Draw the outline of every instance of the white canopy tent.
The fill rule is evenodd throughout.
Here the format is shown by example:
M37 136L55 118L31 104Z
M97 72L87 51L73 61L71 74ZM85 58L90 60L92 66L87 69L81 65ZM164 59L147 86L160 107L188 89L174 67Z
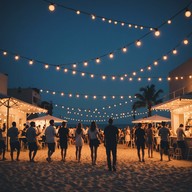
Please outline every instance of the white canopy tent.
M53 119L55 123L56 122L64 122L62 121L67 122L66 120L58 118L58 117L53 116L49 115L44 115L46 116L42 116L40 117L34 118L28 121L35 121L36 123L37 124L42 125L46 125L46 127L49 123L49 121Z
M172 120L170 118L164 117L156 114L150 117L144 118L142 118L131 122L134 123L155 123L164 121L165 122L169 122Z

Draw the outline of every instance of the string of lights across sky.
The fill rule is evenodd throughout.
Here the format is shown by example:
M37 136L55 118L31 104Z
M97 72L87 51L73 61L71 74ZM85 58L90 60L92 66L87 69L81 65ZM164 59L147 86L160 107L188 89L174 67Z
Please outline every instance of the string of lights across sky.
M119 25L123 27L127 26L127 27L131 29L132 28L143 30L143 29L147 29L151 31L155 31L155 32L157 36L160 35L157 31L158 31L158 27L159 28L167 23L170 24L175 17L183 12L185 12L184 13L186 17L190 17L191 16L191 12L189 9L189 8L192 3L192 2L188 3L186 6L181 9L166 21L161 24L160 26L156 27L152 26L148 26L141 24L131 23L133 22L122 21L115 19L109 18L102 16L100 16L96 14L87 12L82 10L78 10L70 7L68 7L62 4L56 3L55 3L52 1L46 0L42 0L47 3L48 3L48 8L50 12L54 12L56 9L56 7L60 7L67 10L72 12L78 15L82 14L87 16L93 20L96 20L97 18L103 22L109 23L110 24Z
M112 80L120 79L118 80L123 81L127 79L130 83L131 82L134 80L140 81L143 79L147 79L145 80L150 81L153 79L158 79L159 83L160 82L164 79L168 81L175 79L176 80L182 80L186 78L192 78L192 74L186 74L181 76L171 77L159 77L155 76L151 77L144 76L140 77L136 77L136 76L138 73L142 73L146 71L151 71L153 66L155 67L158 66L159 62L159 61L163 60L164 61L168 60L168 56L171 55L177 55L178 51L178 48L182 45L183 45L187 46L189 43L189 38L191 38L192 34L192 32L190 32L185 38L172 49L167 52L161 57L158 58L152 62L152 64L147 65L142 68L141 68L130 73L118 74L99 74L81 71L76 69L77 65L75 64L74 63L73 68L64 68L63 71L64 73L68 73L66 72L71 71L72 75L76 75L77 73L81 74L82 77L87 76L89 76L91 78L99 77L104 80L108 79L109 78ZM53 66L52 67L54 66L49 64L44 64L48 62L39 62L38 60L32 59L27 58L29 57L23 56L19 56L18 54L8 51L10 52L3 50L5 49L0 49L1 52L2 50L2 54L5 56L9 55L14 56L15 61L18 61L20 58L28 61L29 65L33 65L35 63L39 63L44 65L45 69L49 69L49 66ZM56 66L56 71L60 71L62 67L58 66Z

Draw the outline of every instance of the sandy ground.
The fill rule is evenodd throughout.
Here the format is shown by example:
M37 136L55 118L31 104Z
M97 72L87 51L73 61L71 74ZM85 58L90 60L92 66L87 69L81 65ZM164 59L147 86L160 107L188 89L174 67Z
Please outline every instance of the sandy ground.
M160 191L192 191L192 161L176 160L167 161L167 156L164 156L164 161L160 161L159 153L154 152L154 158L148 158L146 154L145 162L138 162L137 154L135 149L128 148L124 145L118 145L117 162L117 172L108 172L107 167L105 149L102 143L98 149L98 156L97 165L91 166L90 150L88 145L84 145L82 151L82 158L79 164L75 159L75 145L69 145L66 162L61 162L60 149L57 149L52 158L53 162L49 163L46 161L47 153L47 149L39 150L36 157L37 163L30 163L28 159L28 151L22 151L21 153L19 162L11 162L9 153L6 154L7 161L0 161L0 192L32 191L98 191L96 192L103 191ZM147 155L147 150L144 151Z

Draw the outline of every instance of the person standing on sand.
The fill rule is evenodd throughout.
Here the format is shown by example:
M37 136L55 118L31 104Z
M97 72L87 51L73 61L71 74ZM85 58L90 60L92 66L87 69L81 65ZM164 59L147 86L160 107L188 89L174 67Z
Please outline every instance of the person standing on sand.
M45 132L46 142L48 146L48 157L45 159L50 163L52 161L51 158L52 155L55 151L55 145L56 145L55 143L56 131L54 127L54 120L51 120L49 121L50 125L46 128Z
M145 162L144 158L145 152L144 154L145 144L145 132L143 128L142 130L142 124L140 123L138 123L138 127L135 132L135 140L137 148L137 152L139 160L141 163L140 148L142 151L142 162Z
M149 158L153 158L153 148L154 138L154 134L152 129L152 125L150 122L148 125L148 129L146 129L146 141L148 149L148 156Z
M20 149L21 149L19 139L18 137L19 133L18 128L16 126L16 122L12 122L12 127L8 129L8 137L10 137L10 144L11 150L10 154L11 156L11 160L14 161L13 157L13 153L15 150L16 148L17 152L17 156L16 160L19 161Z
M113 124L113 120L111 117L108 121L109 125L105 127L104 132L104 144L106 148L107 162L108 166L108 170L111 171L113 167L113 172L114 171L116 171L116 163L117 149L118 133L118 129L117 127L112 125ZM111 153L112 151L113 161L113 166L111 164Z
M170 161L169 146L169 142L168 140L170 135L171 135L170 131L166 126L165 128L166 123L164 122L162 122L162 128L159 129L159 131L158 135L159 135L161 139L160 144L160 154L161 160L160 158L161 162L163 159L163 155L164 151L167 151L168 155L168 160Z
M83 140L83 131L82 127L83 127L82 123L78 123L75 133L75 138L76 152L76 161L77 159L79 163L80 162L81 156L81 152L84 141Z
M41 133L36 133L35 122L31 121L33 122L30 122L30 126L27 130L26 132L26 136L28 144L29 152L29 156L30 162L35 162L34 159L36 155L38 148L37 144L37 140L36 137Z
M65 162L65 161L66 156L68 145L69 130L67 127L67 123L63 121L62 124L63 125L59 128L57 136L58 134L59 138L59 139L61 151L61 157L63 162Z
M91 122L91 125L89 129L88 130L88 136L89 144L91 151L91 153L92 165L96 165L97 153L97 149L99 145L99 143L98 136L100 139L100 137L97 127L96 123L94 122L95 121Z
M2 161L6 160L5 156L6 146L5 141L3 137L3 131L4 133L6 129L6 125L7 124L3 123L3 128L1 129L0 127L0 157L2 155L1 161L2 159Z

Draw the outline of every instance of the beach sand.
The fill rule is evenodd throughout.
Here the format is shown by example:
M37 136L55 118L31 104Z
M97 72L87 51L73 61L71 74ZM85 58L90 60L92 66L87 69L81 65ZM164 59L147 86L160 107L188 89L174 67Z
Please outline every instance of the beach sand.
M106 156L104 147L102 143L98 149L98 156L97 165L93 166L91 164L90 151L89 146L85 144L82 149L82 158L79 164L75 159L75 145L69 145L67 153L66 162L61 162L60 149L56 149L56 152L52 155L53 162L49 163L46 161L47 153L47 149L42 149L38 151L36 157L37 163L30 163L28 159L28 151L21 151L20 160L19 162L11 162L9 152L6 153L7 161L0 161L0 192L35 191L95 191L99 192L114 191L182 191L186 192L192 190L192 161L176 160L167 161L167 156L164 156L164 160L160 162L160 156L158 152L154 152L154 158L147 158L147 148L145 151L146 155L145 162L138 162L136 149L129 148L124 145L118 145L117 158L117 172L108 172L107 167Z

